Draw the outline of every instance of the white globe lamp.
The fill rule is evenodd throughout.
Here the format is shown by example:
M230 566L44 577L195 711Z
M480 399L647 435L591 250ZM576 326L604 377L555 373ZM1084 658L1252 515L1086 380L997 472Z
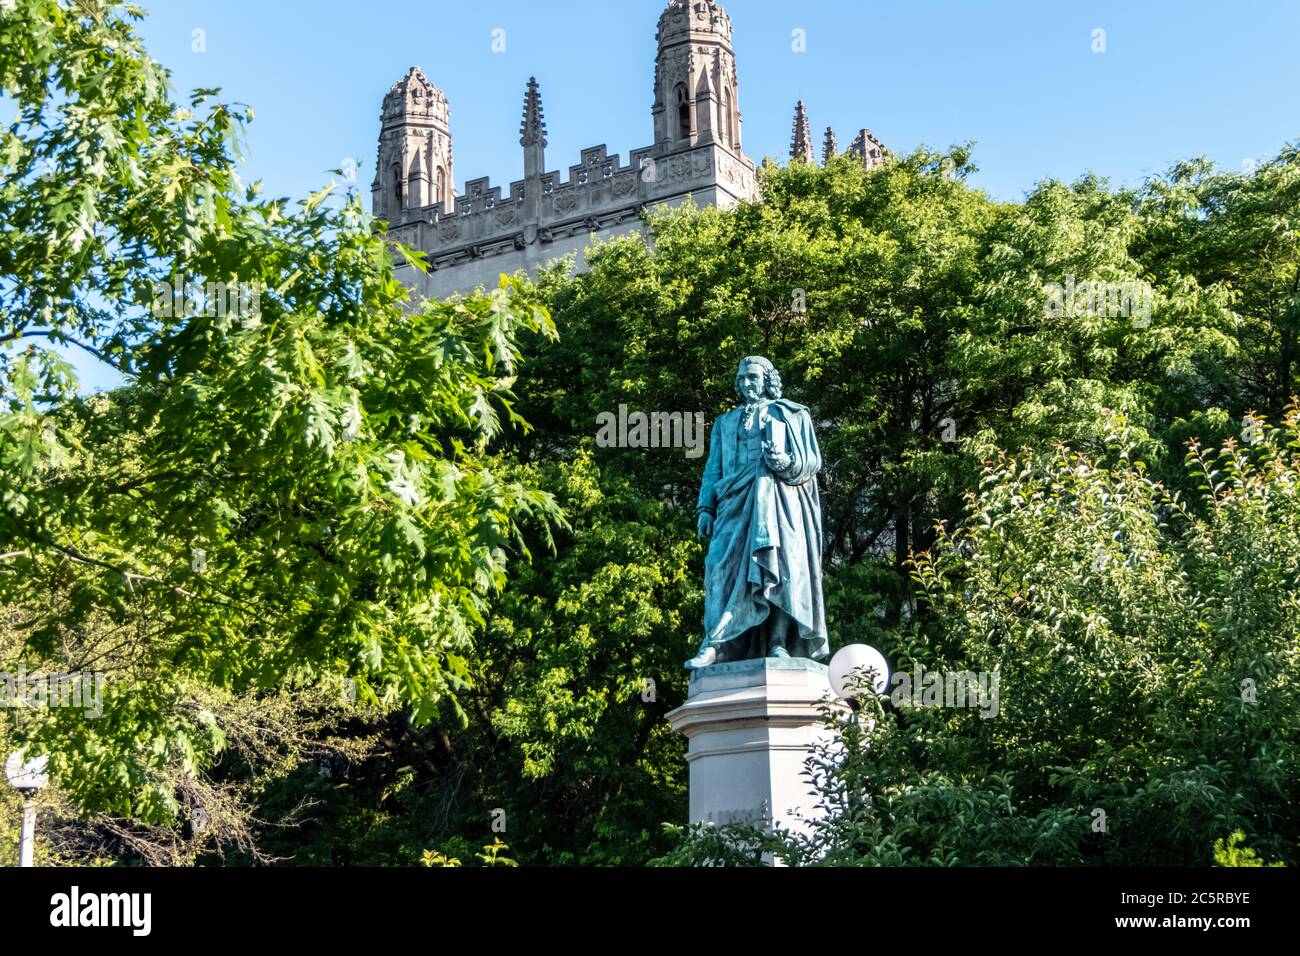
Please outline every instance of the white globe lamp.
M888 684L890 671L886 659L875 647L863 644L850 644L839 649L833 656L828 665L828 674L831 687L840 698L849 701L865 692L868 672L872 672L875 694L883 694Z

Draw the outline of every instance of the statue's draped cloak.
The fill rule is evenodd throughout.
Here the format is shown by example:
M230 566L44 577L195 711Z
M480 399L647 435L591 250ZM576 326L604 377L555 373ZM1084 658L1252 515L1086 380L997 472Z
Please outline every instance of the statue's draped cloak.
M714 512L713 532L705 562L705 635L702 647L716 647L719 661L767 656L763 626L776 608L794 622L785 645L792 657L824 658L829 650L822 595L821 564L822 526L816 475L822 461L808 408L780 399L762 404L760 421L772 418L785 423L786 452L792 459L790 467L777 476L761 459L746 461L741 449L743 407L724 413L713 423L709 453L699 497L699 506Z

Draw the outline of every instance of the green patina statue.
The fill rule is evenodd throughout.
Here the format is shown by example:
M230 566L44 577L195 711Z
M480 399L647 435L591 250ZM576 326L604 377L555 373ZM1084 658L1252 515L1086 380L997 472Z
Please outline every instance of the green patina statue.
M704 639L697 655L685 664L691 670L717 663L767 657L824 659L828 653L821 575L822 524L816 476L822 461L808 408L782 398L781 377L768 359L753 355L740 361L735 388L744 404L718 417L711 431L708 456L697 504L699 534L710 541L705 563L705 600Z

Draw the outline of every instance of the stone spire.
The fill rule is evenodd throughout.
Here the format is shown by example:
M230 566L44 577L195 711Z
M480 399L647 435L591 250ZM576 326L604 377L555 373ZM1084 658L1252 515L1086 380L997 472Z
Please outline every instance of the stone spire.
M525 180L536 180L544 173L544 148L547 144L546 131L538 83L535 78L530 76L526 89L520 133L520 143L524 150L524 166Z
M547 143L545 125L538 84L535 78L530 76L526 89L522 119L520 145L525 147L539 144L544 147Z
M828 126L825 132L823 147L822 162L824 167L837 153L837 146L835 136L832 128Z
M524 151L524 219L531 222L536 221L540 211L540 197L542 189L542 177L545 171L544 148L547 144L546 131L538 83L531 75L526 88L520 134L520 143Z
M811 140L811 136L808 118L801 99L796 104L790 158L794 160L801 160L810 164L815 162L814 152Z

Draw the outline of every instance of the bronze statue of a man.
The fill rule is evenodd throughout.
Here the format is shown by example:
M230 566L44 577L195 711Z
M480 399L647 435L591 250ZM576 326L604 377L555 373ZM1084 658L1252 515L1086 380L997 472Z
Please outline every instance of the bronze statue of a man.
M728 661L767 657L825 659L828 649L821 580L822 525L816 476L822 461L808 408L782 398L781 378L768 359L754 355L740 361L735 388L744 404L718 417L711 431L708 457L697 505L699 534L710 541L705 563L705 635L698 654L685 664L690 670Z

